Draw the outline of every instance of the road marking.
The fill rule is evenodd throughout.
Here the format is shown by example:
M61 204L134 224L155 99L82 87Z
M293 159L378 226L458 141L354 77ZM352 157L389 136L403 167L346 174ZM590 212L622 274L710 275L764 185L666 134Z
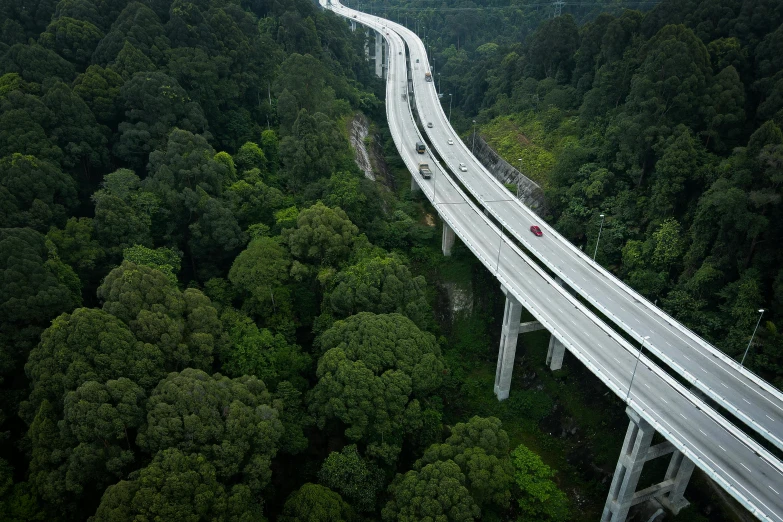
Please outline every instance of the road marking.
M647 383L643 383L645 387L648 387L646 388L650 389L650 387Z
M687 420L687 417L685 416L681 413L679 413L680 416Z
M753 472L745 465L743 464L745 463L740 463L742 466L750 472Z
M703 435L708 436L703 430L699 429L699 430Z
M770 419L770 420L774 422L774 419L768 415L765 415L766 417Z
M683 353L683 357L684 357L689 361L691 361L691 359L685 355Z
M726 449L724 448L720 445L718 445L719 448L725 452L726 452Z
M749 404L751 404L750 401L749 401L743 397L742 400Z
M729 387L725 384L722 382L720 382L721 385L728 389Z
M670 347L674 347L667 341L664 342Z
M661 400L663 400L664 403L668 404L668 403L665 399L664 400L662 396L661 398L660 396Z
M771 489L774 493L779 495L779 492L775 490L775 489L768 485L769 489Z

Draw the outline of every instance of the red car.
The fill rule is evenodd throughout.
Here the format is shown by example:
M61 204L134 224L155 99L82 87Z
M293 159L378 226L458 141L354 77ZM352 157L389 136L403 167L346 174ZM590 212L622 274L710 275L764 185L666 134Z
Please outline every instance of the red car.
M540 237L543 235L543 234L539 227L535 225L530 226L530 230L535 236Z

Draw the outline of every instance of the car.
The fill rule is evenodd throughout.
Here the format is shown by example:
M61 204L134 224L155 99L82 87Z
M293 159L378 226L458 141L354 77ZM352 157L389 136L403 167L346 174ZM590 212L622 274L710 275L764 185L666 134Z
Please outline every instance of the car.
M402 52L400 51L397 53L400 55L402 55Z
M433 124L432 122L428 122L427 125L428 128L433 128Z
M467 168L465 164L461 162L459 164L459 170L463 172L467 172Z
M448 139L447 143L449 144L447 145L453 145L454 143L452 139Z
M357 15L353 15L353 18L357 18Z
M417 57L416 62L417 63L419 63L419 59Z
M536 225L532 225L530 228L530 230L535 236L540 237L543 235L543 234L540 228Z

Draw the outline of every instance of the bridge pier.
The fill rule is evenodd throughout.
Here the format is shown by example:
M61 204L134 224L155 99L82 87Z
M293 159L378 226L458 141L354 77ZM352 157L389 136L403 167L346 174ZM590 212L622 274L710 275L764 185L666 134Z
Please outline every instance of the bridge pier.
M652 498L658 498L662 504L676 514L688 504L683 495L695 465L668 441L652 446L651 443L656 430L629 406L626 410L630 420L629 425L600 522L625 522L631 507ZM670 464L663 481L640 491L635 491L645 462L672 453Z
M455 240L455 233L453 229L444 221L442 224L442 251L444 256L450 256Z
M376 31L375 34L375 72L377 77L383 78L383 39L381 33Z
M565 346L553 335L551 335L546 359L546 363L552 371L561 369L565 352Z
M518 337L522 307L521 303L509 293L505 287L501 286L506 298L496 373L494 388L494 392L499 400L503 400L508 398L509 394Z
M417 183L415 178L416 174L412 172L411 177L411 192L413 193L420 192L421 188L418 183Z

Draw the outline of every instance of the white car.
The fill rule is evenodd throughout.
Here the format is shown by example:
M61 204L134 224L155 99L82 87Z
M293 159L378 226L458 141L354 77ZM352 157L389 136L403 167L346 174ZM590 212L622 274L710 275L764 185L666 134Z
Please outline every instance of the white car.
M461 162L460 164L459 162L459 170L463 172L467 172L467 168L465 164Z
M448 139L447 143L449 144L447 145L453 145L454 143L452 139Z

